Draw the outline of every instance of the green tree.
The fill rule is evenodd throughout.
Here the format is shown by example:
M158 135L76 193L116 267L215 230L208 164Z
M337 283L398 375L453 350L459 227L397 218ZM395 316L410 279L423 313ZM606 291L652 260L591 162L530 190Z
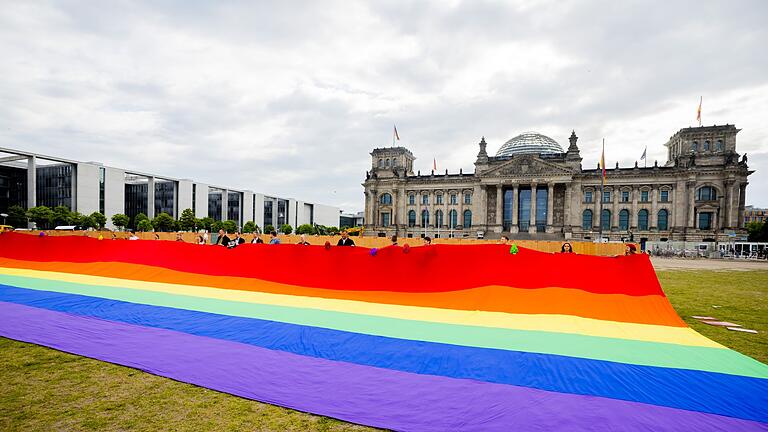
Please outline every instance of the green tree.
M154 227L155 231L166 232L173 230L174 226L174 219L168 213L162 212L156 216L152 222L152 226Z
M106 224L107 220L105 216L100 212L97 211L92 213L89 217L95 222L96 226L96 228L101 229L103 229Z
M264 233L267 234L271 233L271 232L275 231L275 227L270 224L269 224L264 227Z
M69 225L73 224L71 221L72 214L70 210L65 206L58 206L53 209L53 223L55 226L64 225Z
M280 231L285 234L291 234L293 230L291 225L287 224L283 224L280 228Z
M27 216L25 211L23 207L16 205L9 207L8 212L7 223L15 228L27 228Z
M145 218L146 219L140 219L138 223L137 222L136 230L144 232L148 232L153 230L153 226L151 222L149 220Z
M237 223L233 220L227 220L222 223L223 229L228 233L234 233L237 229Z
M205 217L196 220L196 225L198 229L202 229L207 230L210 232L214 232L213 231L212 227L215 221L210 217Z
M82 217L81 217L78 225L84 229L93 228L95 228L94 229L98 227L98 223L96 222L92 216L86 215L82 215Z
M195 228L197 220L196 219L193 210L188 208L188 209L183 210L179 219L179 223L181 230L188 231L193 231Z
M242 231L245 233L252 233L256 231L258 227L257 226L253 221L249 221L244 224Z
M130 221L130 219L127 215L123 214L114 214L111 219L114 226L115 225L118 229L122 230L129 225Z
M316 232L315 231L314 227L310 224L303 224L299 226L298 226L296 230L296 234L313 234Z
M218 232L219 230L224 229L224 226L222 221L214 221L211 223L211 227L210 231L213 232Z
M130 225L134 228L139 229L139 224L142 220L146 220L149 221L149 219L146 214L142 213L139 213L133 218L132 225Z
M748 241L759 242L768 241L768 224L762 222L754 221L746 224L746 228L748 233Z
M49 208L45 206L38 206L29 209L26 213L27 217L31 220L37 224L38 228L48 228L53 220L53 211Z
M69 212L69 217L66 223L67 225L82 226L84 225L83 221L84 215L78 212Z

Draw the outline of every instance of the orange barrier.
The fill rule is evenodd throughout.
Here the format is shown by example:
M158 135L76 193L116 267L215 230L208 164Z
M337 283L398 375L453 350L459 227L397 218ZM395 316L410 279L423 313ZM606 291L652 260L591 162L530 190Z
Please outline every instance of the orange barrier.
M569 241L576 253L588 255L613 256L624 254L625 244L621 243L596 243L581 241ZM544 252L560 252L563 241L516 240L510 242L522 247ZM113 231L65 231L45 230L46 235L59 236L85 236L96 238L100 235L106 240L113 239ZM379 248L391 245L390 238L381 237L350 237L355 241L356 245L369 248ZM495 240L456 238L438 238L432 240L432 244L494 244L500 241ZM157 235L160 240L175 241L178 233L172 232L137 232L136 235L143 240L155 240ZM326 240L335 246L341 236L328 236L306 235L306 241L313 245L324 245ZM413 247L423 245L422 238L399 238L399 245L408 244ZM300 236L295 234L287 235L280 234L279 237L282 243L299 243ZM195 243L199 234L190 232L182 232L183 242ZM114 232L117 239L126 239L130 236L130 232ZM254 239L254 234L242 234L247 243ZM40 231L16 231L22 233L39 235ZM270 240L270 235L262 234L261 238L266 242ZM209 234L209 241L213 236Z

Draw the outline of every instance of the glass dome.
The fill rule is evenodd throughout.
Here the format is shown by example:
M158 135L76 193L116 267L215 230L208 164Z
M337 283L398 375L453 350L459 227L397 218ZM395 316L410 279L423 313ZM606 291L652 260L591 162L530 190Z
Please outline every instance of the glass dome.
M502 156L510 156L520 154L553 154L564 153L562 147L553 139L544 135L534 132L525 132L511 139L501 146L496 155L497 157Z

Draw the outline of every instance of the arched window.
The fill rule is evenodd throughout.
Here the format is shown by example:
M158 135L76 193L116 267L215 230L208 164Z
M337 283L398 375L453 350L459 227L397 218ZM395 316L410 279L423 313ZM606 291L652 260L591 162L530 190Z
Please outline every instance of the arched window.
M390 159L386 159L385 162L385 167L389 167L390 165Z
M723 150L723 141L720 139L719 139L716 141L715 150L718 151L718 152Z
M381 168L383 167L383 159L378 159L378 167Z
M587 209L583 211L582 224L582 228L585 230L591 230L593 226L593 215L592 210Z
M611 211L606 209L605 208L602 212L601 222L603 231L604 230L610 230L611 226Z
M415 205L415 196L414 194L410 194L408 200L409 198L409 205Z
M391 205L392 203L392 197L389 193L385 193L383 194L382 194L380 199L380 203L384 205Z
M457 211L455 210L450 210L449 213L449 227L452 229L456 228L458 224L457 217Z
M703 145L703 151L709 151L710 149L710 141L708 140L706 140Z
M699 142L695 141L691 144L691 152L696 152L698 149L698 143Z
M620 211L619 216L619 230L626 231L629 229L629 211L630 210L624 209Z
M658 220L657 225L659 230L662 231L668 230L668 211L665 209L661 209L658 213Z
M410 210L408 213L408 223L409 227L415 227L416 225L416 213L414 210Z
M643 231L647 231L648 229L648 219L649 213L647 210L643 209L638 212L638 230Z
M427 210L423 210L421 216L421 226L424 227L428 226L429 224L429 213Z
M437 210L435 216L435 227L442 227L443 225L443 214L442 210Z
M463 227L467 229L471 227L472 223L472 214L470 210L465 210L463 216Z
M699 188L696 195L696 199L703 201L716 200L716 191L714 187L708 186L704 186Z

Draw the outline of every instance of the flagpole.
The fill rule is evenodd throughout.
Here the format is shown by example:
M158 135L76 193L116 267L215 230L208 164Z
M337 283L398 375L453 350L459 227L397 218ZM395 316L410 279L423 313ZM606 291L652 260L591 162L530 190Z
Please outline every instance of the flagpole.
M599 206L599 215L598 215L600 223L599 224L599 243L603 244L602 243L603 235L603 219L602 217L604 196L605 178L604 174L606 171L604 153L604 137L602 144L601 167L601 171L598 173L601 177L601 192L599 198L600 205Z

